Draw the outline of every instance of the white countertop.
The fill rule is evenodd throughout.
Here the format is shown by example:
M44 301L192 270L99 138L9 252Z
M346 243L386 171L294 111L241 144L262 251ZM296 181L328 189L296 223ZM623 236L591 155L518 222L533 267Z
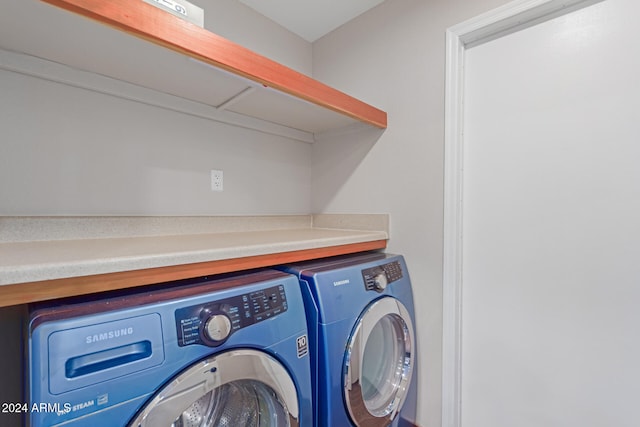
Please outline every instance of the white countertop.
M382 215L339 215L260 217L155 218L22 218L8 217L0 218L0 285L5 285L179 265L327 247L388 239L388 216ZM163 235L163 230L173 232L186 229L186 233ZM43 236L47 240L37 240L36 236ZM196 228L204 232L195 233Z

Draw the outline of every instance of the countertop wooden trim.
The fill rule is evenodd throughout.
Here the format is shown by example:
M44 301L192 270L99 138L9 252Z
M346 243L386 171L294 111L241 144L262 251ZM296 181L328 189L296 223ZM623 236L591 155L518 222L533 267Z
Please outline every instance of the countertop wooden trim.
M206 30L181 19L142 1L116 0L107 1L99 0L41 0L48 3L92 19L134 35L259 83L382 129L387 128L387 114L383 111L285 66L269 59Z
M0 286L0 307L86 294L160 283L170 281L238 271L306 260L371 250L385 249L387 240L376 240L366 242L276 253L170 266L110 273L31 282Z

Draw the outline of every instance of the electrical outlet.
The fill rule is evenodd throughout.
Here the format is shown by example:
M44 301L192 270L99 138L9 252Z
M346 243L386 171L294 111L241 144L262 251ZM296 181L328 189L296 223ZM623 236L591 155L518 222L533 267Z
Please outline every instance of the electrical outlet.
M221 170L211 170L211 191L214 191L219 192L223 191L223 171Z

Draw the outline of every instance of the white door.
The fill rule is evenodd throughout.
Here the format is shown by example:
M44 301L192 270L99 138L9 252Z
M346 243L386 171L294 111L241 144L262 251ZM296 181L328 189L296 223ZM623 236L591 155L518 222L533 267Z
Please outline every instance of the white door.
M466 50L464 82L464 156L462 234L461 423L462 427L635 427L639 425L638 402L640 395L640 44L638 30L640 3L636 0L607 0Z

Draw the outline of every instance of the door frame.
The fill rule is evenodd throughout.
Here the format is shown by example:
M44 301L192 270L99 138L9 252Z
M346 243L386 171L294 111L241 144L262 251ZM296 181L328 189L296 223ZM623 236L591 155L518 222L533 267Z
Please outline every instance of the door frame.
M447 29L446 34L445 104L444 213L443 280L442 404L442 427L461 427L462 347L462 303L463 281L462 275L463 223L463 175L464 75L466 50L473 47L599 2L604 0L516 0Z

